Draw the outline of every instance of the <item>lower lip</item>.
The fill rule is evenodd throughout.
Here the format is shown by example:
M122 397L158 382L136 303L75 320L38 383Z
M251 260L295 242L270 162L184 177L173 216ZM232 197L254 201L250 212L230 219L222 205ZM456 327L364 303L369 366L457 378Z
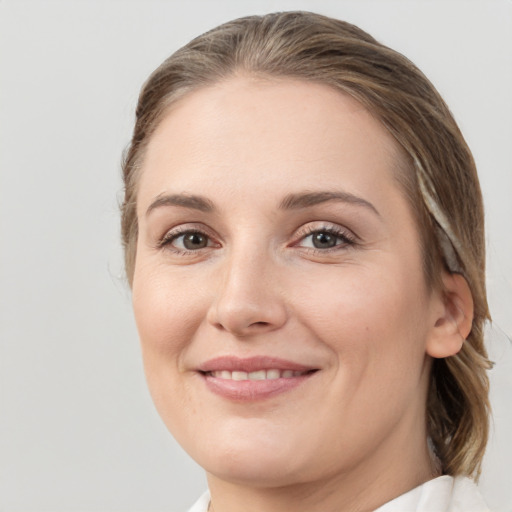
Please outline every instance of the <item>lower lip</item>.
M296 388L312 377L317 372L312 372L297 377L283 378L264 380L244 380L238 381L227 379L216 378L208 374L201 374L209 390L216 394L228 399L241 402L249 402L258 401L270 398L289 391Z

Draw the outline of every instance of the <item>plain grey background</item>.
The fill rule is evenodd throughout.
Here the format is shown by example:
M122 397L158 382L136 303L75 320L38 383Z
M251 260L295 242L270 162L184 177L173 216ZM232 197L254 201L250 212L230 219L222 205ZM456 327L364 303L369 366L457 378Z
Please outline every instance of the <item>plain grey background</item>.
M356 23L383 42L407 55L429 76L450 105L472 149L479 168L487 212L490 301L496 324L490 335L492 355L498 363L492 374L495 423L481 484L482 491L495 511L512 511L512 404L512 356L505 334L512 335L512 2L508 0L374 0L145 1L97 0L40 1L0 0L0 172L0 512L121 511L184 511L207 486L201 471L178 447L159 420L146 390L128 289L124 282L119 238L120 156L129 139L137 93L146 76L168 55L197 34L234 17L280 10L312 10Z

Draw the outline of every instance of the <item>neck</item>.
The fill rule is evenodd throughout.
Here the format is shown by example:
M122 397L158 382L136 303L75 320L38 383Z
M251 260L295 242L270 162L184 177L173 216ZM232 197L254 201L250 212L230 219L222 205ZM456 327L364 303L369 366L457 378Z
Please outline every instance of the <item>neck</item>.
M243 482L226 481L211 474L207 475L212 498L210 512L259 512L263 509L267 512L335 512L370 512L391 500L433 478L440 475L426 442L426 431L416 432L414 440L406 436L399 425L393 435L402 441L399 446L394 442L384 443L380 446L364 460L359 461L357 465L331 475L323 475L321 479L281 486L263 486L249 485ZM411 433L406 424L405 430Z

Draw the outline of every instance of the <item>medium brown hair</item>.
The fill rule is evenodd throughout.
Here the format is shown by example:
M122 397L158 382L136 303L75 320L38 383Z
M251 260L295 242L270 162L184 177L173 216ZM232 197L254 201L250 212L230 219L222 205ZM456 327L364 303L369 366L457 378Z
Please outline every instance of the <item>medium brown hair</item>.
M406 162L398 165L397 179L401 182L420 230L426 279L430 286L439 286L442 268L462 274L470 286L474 303L474 317L471 331L459 354L448 358L434 360L427 406L428 432L445 473L478 476L487 440L489 411L487 370L490 366L483 342L483 324L489 317L485 286L485 249L483 204L474 161L467 145L447 106L428 79L404 56L388 48L357 27L345 22L308 12L286 12L237 19L222 25L198 37L169 57L149 78L142 88L137 107L134 133L123 162L125 193L122 209L122 231L127 277L132 281L134 271L138 228L136 212L137 186L146 147L153 133L172 104L188 92L223 80L240 72L260 76L291 78L325 84L354 97L376 116L396 140Z

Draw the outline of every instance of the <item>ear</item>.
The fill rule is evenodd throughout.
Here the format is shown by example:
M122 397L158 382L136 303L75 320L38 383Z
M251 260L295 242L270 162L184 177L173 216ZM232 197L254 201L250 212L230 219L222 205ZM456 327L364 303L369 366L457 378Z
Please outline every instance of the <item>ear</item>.
M437 292L438 296L435 304L432 327L427 340L426 353L435 358L444 358L454 355L460 351L465 340L471 331L474 311L473 298L468 283L462 275L453 273L443 272L442 279L442 289Z

